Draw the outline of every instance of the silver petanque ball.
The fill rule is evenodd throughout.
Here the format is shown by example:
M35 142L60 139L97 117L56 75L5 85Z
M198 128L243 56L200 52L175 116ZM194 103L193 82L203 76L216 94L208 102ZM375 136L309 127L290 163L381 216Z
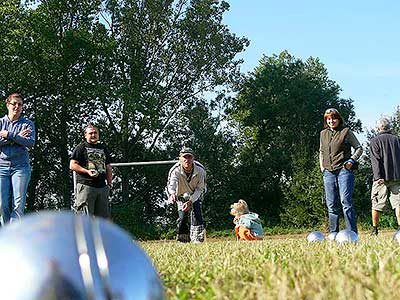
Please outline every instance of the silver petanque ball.
M91 172L93 176L98 176L99 172L97 170L93 169L91 169L90 172Z
M307 235L307 241L310 242L317 242L324 241L325 239L324 235L320 232L319 231L315 231L310 233Z
M185 201L190 200L188 199L192 196L191 195L189 192L185 192L182 196Z
M116 225L101 218L94 218L81 214L77 215L70 212L41 212L25 216L21 221L9 224L0 230L0 264L3 270L0 274L0 281L1 299L14 300L98 300L102 299L113 300L160 300L164 299L163 287L157 273L150 260L137 243L123 230Z
M337 233L338 232L331 232L327 237L328 240L333 241L335 240Z
M399 243L400 243L400 230L399 230L394 234L393 239L393 241Z
M358 236L354 231L348 230L342 230L338 232L335 238L335 241L338 243L354 243L358 241Z

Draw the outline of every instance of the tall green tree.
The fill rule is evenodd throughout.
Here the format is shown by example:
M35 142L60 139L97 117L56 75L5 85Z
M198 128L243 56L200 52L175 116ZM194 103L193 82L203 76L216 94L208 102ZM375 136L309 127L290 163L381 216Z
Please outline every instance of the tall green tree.
M26 89L33 97L38 134L37 152L35 156L41 162L33 168L38 176L34 176L31 188L41 186L41 192L36 199L37 208L49 206L69 208L71 204L72 181L66 179L70 178L69 166L69 153L74 145L76 133L82 130L82 121L88 120L94 111L89 109L93 93L98 87L97 69L101 64L101 60L107 46L103 46L107 38L104 25L100 24L97 18L100 1L47 0L39 2L37 8L29 10L30 43L24 47L27 51L25 56L31 67Z
M235 36L222 21L223 15L229 8L228 2L209 0L204 1L192 0L165 1L161 0L88 1L58 0L24 1L24 6L18 1L7 0L0 4L1 41L10 46L1 48L0 67L0 91L4 97L8 92L17 90L28 96L25 110L35 122L37 129L37 144L31 153L33 172L28 194L30 209L70 207L73 186L68 168L69 154L73 148L82 138L82 127L89 121L95 122L100 128L100 139L109 145L117 161L133 161L174 159L181 145L198 140L211 142L222 149L217 155L205 148L199 152L204 161L218 162L222 171L224 159L219 162L222 153L231 153L223 135L216 128L211 112L221 98L208 100L211 93L236 82L240 75L238 66L241 61L235 59L236 54L244 50L248 43L247 39ZM132 219L138 223L153 223L162 212L163 194L168 166L155 168L123 168L116 170L113 201L133 204ZM182 135L190 131L190 136Z
M192 147L195 151L196 157L202 164L206 166L207 174L207 183L208 191L206 194L203 207L207 226L210 229L224 229L232 224L232 219L229 214L229 206L235 199L230 186L235 185L235 170L234 159L236 150L234 139L229 130L223 126L223 121L218 114L212 115L205 103L199 103L195 106L189 108L181 114L187 121L188 127L185 133L186 139L186 144Z
M185 125L181 127L167 127L165 135L177 137L173 142L168 145L168 150L171 154L171 158L176 158L179 150L183 144L192 148L195 154L195 159L205 166L207 174L207 192L204 197L203 208L206 225L208 229L225 229L231 226L232 220L229 214L229 205L233 199L230 187L235 180L234 175L234 165L232 160L235 150L232 136L225 129L221 128L221 120L210 111L207 103L202 101L178 113L176 117ZM117 221L124 224L130 232L141 232L141 236L153 237L149 231L156 232L160 230L165 233L168 228L174 230L177 214L175 205L171 205L163 201L166 197L161 191L166 185L168 171L171 165L154 167L136 167L137 173L146 170L146 178L141 179L146 183L145 187L141 187L133 194L134 200L114 205L114 215ZM146 223L141 223L137 220L142 220L142 216L147 216ZM149 199L158 200L158 205L149 201ZM165 156L165 151L153 153ZM149 224L154 227L150 231Z
M98 21L101 1L46 0L48 1L25 1L25 7L15 0L13 4L20 12L14 24L6 24L7 31L2 31L1 36L13 42L7 49L11 54L3 58L12 57L2 66L1 86L3 90L19 91L28 96L25 109L34 120L37 128L37 140L35 148L31 154L33 170L28 196L28 204L31 210L48 207L69 208L71 203L72 184L68 167L69 161L69 152L76 143L77 132L81 132L82 122L91 118L92 114L96 114L95 110L90 109L96 91L102 88L96 70L102 66L103 57L107 54L108 38L105 26ZM5 11L3 16L5 20L11 19L9 12ZM15 73L6 72L9 68ZM19 30L13 30L18 24Z
M239 175L243 180L250 179L248 187L247 197L252 201L256 207L279 220L279 213L284 209L281 205L284 198L283 189L287 189L300 172L305 174L314 167L314 158L319 147L319 133L323 126L323 115L325 110L330 107L336 107L341 113L349 126L356 130L360 130L361 124L359 120L355 120L354 106L351 99L339 99L340 86L329 78L327 70L318 58L310 58L305 61L296 58L285 51L277 55L269 57L265 56L261 59L260 64L246 79L238 94L229 104L227 111L232 125L236 128L239 144ZM245 196L242 190L237 192Z
M327 216L325 203L323 183L318 156L315 158L313 168L306 167L298 165L296 167L291 181L288 181L286 186L283 192L284 196L280 218L282 223L288 226L306 228L310 228L324 224L327 219Z
M113 144L117 160L136 161L175 158L177 151L189 137L182 137L183 131L189 128L186 118L180 118L183 112L200 103L206 110L211 109L203 100L206 92L211 92L223 85L227 85L235 81L239 76L239 61L234 59L235 55L244 50L249 41L235 36L222 21L223 14L230 7L226 1L197 0L161 1L129 1L106 1L105 12L109 33L115 44L109 67L112 72L110 89L98 98L102 104L104 124L109 124L109 143ZM120 170L121 178L116 195L124 201L131 201L138 194L147 187L143 180L142 170L125 168ZM160 201L155 197L147 200L141 207L156 207ZM161 193L166 181L162 180L154 189Z
M392 118L392 130L394 134L400 135L400 107L399 105L396 109Z

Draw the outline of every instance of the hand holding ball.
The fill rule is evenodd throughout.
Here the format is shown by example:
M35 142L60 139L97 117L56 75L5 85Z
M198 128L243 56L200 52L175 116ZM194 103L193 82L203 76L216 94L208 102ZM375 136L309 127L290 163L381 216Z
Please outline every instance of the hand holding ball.
M90 175L91 177L95 177L99 176L99 172L97 170L93 169L91 169L90 171L89 169Z

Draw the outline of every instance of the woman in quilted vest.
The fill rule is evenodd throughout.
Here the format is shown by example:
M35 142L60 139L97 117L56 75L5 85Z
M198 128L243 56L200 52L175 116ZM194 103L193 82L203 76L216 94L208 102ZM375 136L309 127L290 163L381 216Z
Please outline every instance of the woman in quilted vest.
M347 230L351 230L357 233L357 218L352 197L353 195L355 177L353 172L356 162L362 154L362 147L354 134L349 128L344 126L344 122L339 112L333 108L325 110L324 119L324 128L320 134L320 165L323 176L326 202L329 218L329 223L330 233L337 233L339 230L339 203L341 203Z

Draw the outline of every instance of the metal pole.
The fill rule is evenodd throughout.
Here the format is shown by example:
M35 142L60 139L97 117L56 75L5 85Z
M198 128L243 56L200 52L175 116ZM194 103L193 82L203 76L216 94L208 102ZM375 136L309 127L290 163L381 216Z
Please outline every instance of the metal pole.
M179 161L177 160L170 160L166 161L154 161L140 162L136 162L116 163L111 163L110 165L113 167L117 167L136 166L154 165L169 164L173 164ZM77 192L77 182L76 173L77 172L73 171L73 186L74 196L76 200Z
M77 179L76 172L74 171L72 172L73 176L73 190L74 196L76 199L76 195L77 189L76 191L77 187Z
M152 161L136 162L118 163L111 163L110 165L113 167L132 166L152 165L170 164L178 162L178 160L170 160L166 161Z

